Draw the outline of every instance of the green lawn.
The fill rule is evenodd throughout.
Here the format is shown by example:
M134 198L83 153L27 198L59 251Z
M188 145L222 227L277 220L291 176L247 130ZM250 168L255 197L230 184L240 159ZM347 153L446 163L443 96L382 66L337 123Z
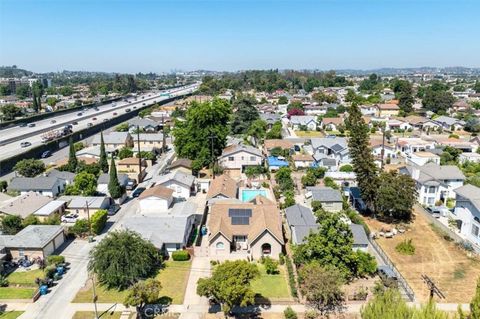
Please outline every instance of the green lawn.
M72 319L93 319L95 318L95 314L94 312L84 311L76 311ZM121 316L121 312L115 312L111 315L109 311L108 313L104 313L101 317L103 319L119 319ZM98 312L99 316L104 312Z
M160 297L168 297L172 299L171 304L182 304L190 270L191 262L189 261L182 262L169 260L165 262L165 268L160 271L156 278L161 282L162 288ZM96 285L96 292L99 303L113 303L117 302L121 303L124 301L127 291L109 290L102 286ZM72 302L76 303L92 302L92 290L91 288L87 290L80 290Z
M284 266L279 266L279 273L274 275L267 275L264 266L257 263L261 276L252 282L252 287L255 293L260 295L265 298L289 298L291 297L287 283L286 272Z
M325 136L324 133L323 133L319 131L295 131L295 134L299 137L323 137Z
M1 315L0 314L0 319L15 319L17 318L25 312L21 311L8 311Z
M0 299L31 299L33 296L36 290L35 288L28 288L6 287L0 287Z
M15 285L31 287L36 287L35 279L38 278L44 278L44 271L40 269L35 269L37 270L23 271L16 271L8 275L7 278L10 286L15 286Z

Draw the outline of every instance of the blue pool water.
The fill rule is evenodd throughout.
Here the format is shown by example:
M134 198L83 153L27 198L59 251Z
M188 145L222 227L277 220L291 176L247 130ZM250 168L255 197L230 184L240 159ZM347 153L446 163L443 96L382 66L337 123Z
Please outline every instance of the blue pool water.
M255 198L256 196L261 195L265 197L266 197L266 190L262 189L258 190L249 189L246 189L242 190L241 200L244 202L247 202Z

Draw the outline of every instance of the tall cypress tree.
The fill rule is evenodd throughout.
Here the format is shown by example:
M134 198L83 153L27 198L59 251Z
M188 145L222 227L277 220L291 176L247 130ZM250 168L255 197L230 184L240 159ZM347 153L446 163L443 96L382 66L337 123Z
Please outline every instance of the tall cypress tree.
M106 153L103 135L103 132L101 132L100 154L99 165L103 173L107 173L109 168L108 165L107 155Z
M108 189L111 197L115 199L121 197L124 191L118 181L117 171L115 163L113 156L111 160L110 171L110 177L108 185Z
M69 153L68 166L69 171L74 172L76 171L78 164L78 160L76 156L74 145L72 137L70 137L69 142Z
M38 101L36 97L35 91L33 91L33 104L32 106L34 111L37 112L38 112L39 108L38 105Z
M41 110L42 106L41 105L41 96L42 95L38 96L38 103L37 101L38 110Z
M370 147L369 138L369 129L362 117L362 113L356 103L352 103L352 105L349 109L349 115L346 121L347 128L349 131L349 138L348 143L350 155L352 159L353 169L356 175L357 182L361 192L362 198L370 210L375 211L375 202L376 192L378 185L378 169L374 161L374 158Z

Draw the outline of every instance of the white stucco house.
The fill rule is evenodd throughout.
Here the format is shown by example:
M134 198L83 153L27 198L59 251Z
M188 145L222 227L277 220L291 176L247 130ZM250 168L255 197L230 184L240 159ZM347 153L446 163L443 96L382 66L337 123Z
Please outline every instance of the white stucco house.
M173 196L174 190L161 185L156 185L144 191L139 197L139 201L140 209L142 213L149 212L158 212L167 211L171 205L173 201Z
M195 178L193 175L180 171L175 171L168 174L160 176L154 181L156 185L160 185L164 186L173 190L173 197L178 198L182 198L186 199L190 197L195 191Z
M406 159L406 163L410 165L413 165L422 166L428 163L434 163L438 165L440 165L440 156L437 155L430 152L422 151L413 153L407 155Z
M480 248L480 188L469 184L455 189L456 197L456 202L454 214L461 222L460 229L461 234L465 236L470 242Z
M249 166L255 166L262 165L264 158L262 151L254 147L248 146L241 144L234 144L225 148L221 154L218 159L219 165L226 169L231 170L243 170Z
M317 119L315 116L305 115L295 115L290 117L290 125L293 129L294 130L300 130L301 126L305 126L308 130L316 130L317 126Z

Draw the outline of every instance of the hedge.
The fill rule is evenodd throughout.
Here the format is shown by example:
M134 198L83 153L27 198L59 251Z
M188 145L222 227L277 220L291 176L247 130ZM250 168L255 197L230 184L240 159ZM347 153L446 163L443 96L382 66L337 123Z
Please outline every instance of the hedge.
M99 235L105 226L107 221L108 215L108 214L107 210L99 210L93 214L91 218L91 228L93 233L97 235Z
M50 265L55 265L60 264L65 262L65 257L60 255L51 255L47 257L47 264Z
M189 255L188 251L184 250L177 250L179 251L174 251L172 254L172 259L175 261L186 261L190 259L190 255Z

